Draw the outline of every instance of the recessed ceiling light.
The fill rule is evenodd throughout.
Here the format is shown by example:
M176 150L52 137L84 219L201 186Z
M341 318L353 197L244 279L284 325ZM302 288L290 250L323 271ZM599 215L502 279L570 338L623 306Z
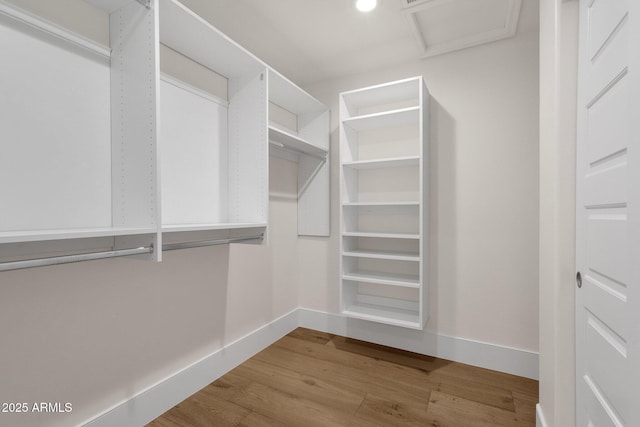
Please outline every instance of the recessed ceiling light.
M359 11L364 12L368 12L376 8L377 4L377 0L356 0L356 7Z

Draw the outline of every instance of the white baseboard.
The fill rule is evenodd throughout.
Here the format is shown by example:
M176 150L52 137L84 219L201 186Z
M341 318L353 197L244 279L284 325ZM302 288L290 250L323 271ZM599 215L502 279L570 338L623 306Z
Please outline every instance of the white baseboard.
M538 353L469 340L402 328L355 319L348 319L341 315L298 308L190 365L141 392L80 425L88 427L143 426L174 406L256 354L299 326L428 355L531 378L538 378ZM544 422L537 427L547 427ZM541 416L539 406L537 410Z
M288 313L179 371L127 400L122 402L82 425L89 427L143 426L174 406L234 368L298 327L298 308Z
M299 312L300 326L312 329L383 345L485 368L534 379L538 379L539 360L538 353L466 339L436 334L356 319L347 318L341 315L322 312L301 308Z
M536 405L536 427L548 427L548 425L545 418L543 413L542 408L539 403L537 404Z

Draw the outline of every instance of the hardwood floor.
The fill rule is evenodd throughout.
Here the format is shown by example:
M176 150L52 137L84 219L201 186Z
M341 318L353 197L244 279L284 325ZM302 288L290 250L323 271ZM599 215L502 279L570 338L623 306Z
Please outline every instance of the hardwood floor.
M392 426L451 427L520 427L535 426L535 405L538 400L538 382L533 380L306 329L299 328L156 419L147 427L228 426L305 426L387 427Z

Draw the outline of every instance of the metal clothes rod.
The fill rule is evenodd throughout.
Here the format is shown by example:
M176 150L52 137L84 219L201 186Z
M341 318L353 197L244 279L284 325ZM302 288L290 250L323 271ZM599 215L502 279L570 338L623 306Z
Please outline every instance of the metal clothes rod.
M155 249L151 246L127 249L72 255L25 260L0 263L0 272L5 271L16 270L37 267L48 266L94 260L127 256L153 253ZM189 243L180 243L163 245L163 251L167 251L225 244L236 242L252 240L260 240L264 239L264 234L259 235L197 242Z
M256 240L260 240L264 239L264 233L259 235L242 237L233 238L204 241L183 243L167 244L163 245L163 251L169 251L183 249L202 247L212 246L226 244L243 241Z
M273 141L270 141L270 144L282 149L315 158L323 162L326 162L326 156L322 156L306 152L302 150L287 146L281 143Z
M153 246L130 249L118 250L72 255L35 259L0 263L0 271L16 270L36 267L47 266L71 263L93 260L120 257L133 255L148 254L153 252Z

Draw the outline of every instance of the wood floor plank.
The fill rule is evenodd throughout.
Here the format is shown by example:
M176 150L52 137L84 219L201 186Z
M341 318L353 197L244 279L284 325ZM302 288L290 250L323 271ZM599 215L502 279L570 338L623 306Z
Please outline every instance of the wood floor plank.
M526 378L464 364L458 363L452 363L442 367L439 371L440 373L447 374L460 378L465 378L488 385L498 386L505 389L537 396L538 392L538 381Z
M479 403L515 412L515 406L512 392L507 389L481 383L465 378L460 378L443 375L435 372L430 375L430 379L439 385L434 390L459 397Z
M429 356L422 355L415 353L367 342L338 336L335 336L328 344L341 351L358 354L408 367L412 367L418 369L429 372L451 363L450 361Z
M538 401L537 397L515 391L513 393L515 408L518 420L524 425L535 425L536 419L536 413L535 406Z
M251 412L245 419L240 422L237 427L287 427L287 424L256 412Z
M382 426L377 423L363 420L351 415L333 411L328 407L313 401L301 398L295 395L282 392L271 387L254 382L233 400L236 404L291 426L320 427L332 426L357 427L369 427Z
M288 334L289 337L314 342L321 344L326 344L333 339L335 335L310 329L304 328L297 328L297 329Z
M336 351L328 345L324 346L317 344L284 337L276 343L273 347L307 356L316 360L323 360L340 366L349 368L350 372L360 371L369 377L369 383L373 379L395 385L400 388L422 396L427 397L429 393L437 384L433 383L425 373L416 369L358 354L340 351Z
M441 372L442 368L456 362L448 361L388 347L357 340L336 336L328 345L342 351L354 353L374 358L374 359L414 368L425 372L429 387L435 390L504 409L515 411L511 390L482 383L459 377L453 377L445 372Z
M402 399L419 398L423 400L428 397L429 390L411 387L387 375L376 373L372 371L355 369L353 367L327 361L277 347L270 347L268 351L264 351L255 356L255 359L311 376L324 379L338 386L361 392L365 394L370 392L382 397L401 400Z
M435 391L431 393L427 412L428 416L433 420L432 423L439 427L460 427L464 426L483 427L521 427L515 412L507 411L502 409L480 404L463 398Z
M427 427L535 427L535 405L538 399L538 385L537 381L399 350L304 329L297 329L152 422L151 427L235 426L240 427L284 426L299 427L341 426L366 427L422 426Z
M354 413L363 401L365 393L340 386L320 378L283 368L257 360L249 360L234 370L234 373L254 382L269 386L278 390L320 403L335 410L350 414Z
M250 385L251 381L237 374L233 370L207 386L197 393L203 396L210 395L223 400L232 400L234 396L241 392L245 388Z
M419 401L417 405L405 400L399 401L382 398L369 393L356 413L356 416L370 422L378 422L390 427L396 426L400 427L409 426L422 427L431 425L432 419L427 412L428 401Z
M190 398L186 400L176 406L164 414L163 418L180 426L205 427L209 427L213 425L223 427L237 426L243 419L249 415L251 411L233 403L225 400L215 398L210 396L204 400L198 392ZM157 427L162 426L151 423L150 426Z
M161 416L157 418L145 426L148 427L184 427L184 425L179 424L170 419L168 415L170 411L167 411Z

